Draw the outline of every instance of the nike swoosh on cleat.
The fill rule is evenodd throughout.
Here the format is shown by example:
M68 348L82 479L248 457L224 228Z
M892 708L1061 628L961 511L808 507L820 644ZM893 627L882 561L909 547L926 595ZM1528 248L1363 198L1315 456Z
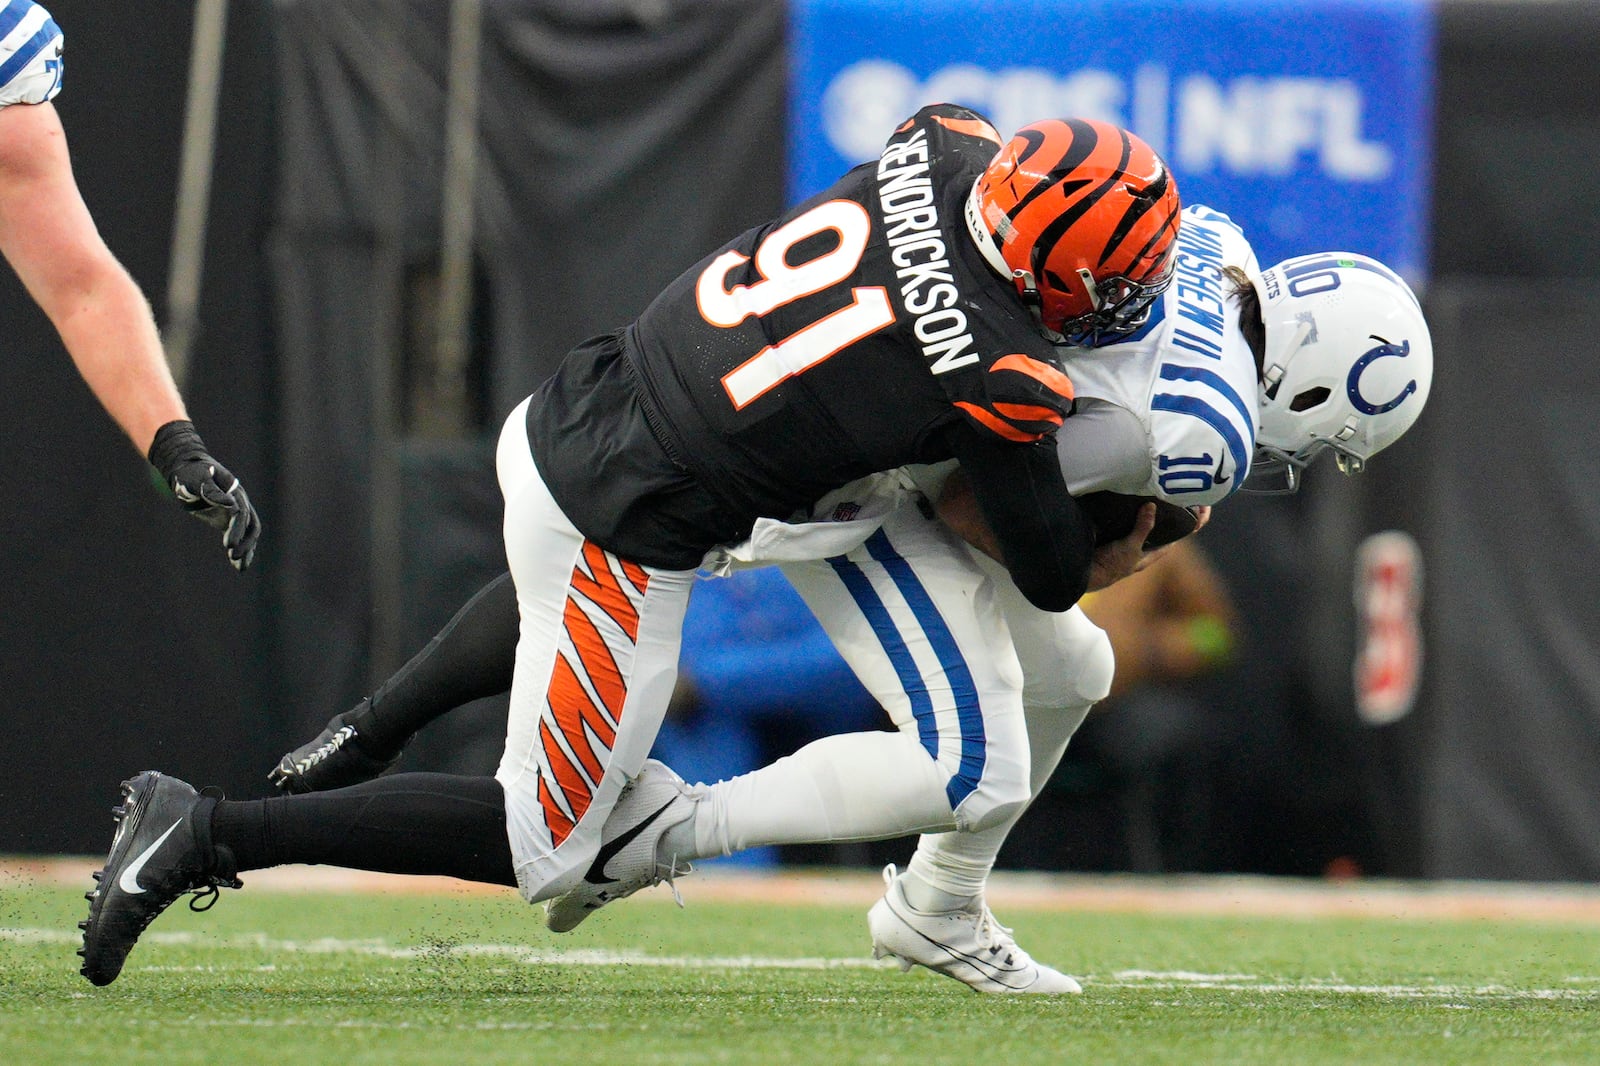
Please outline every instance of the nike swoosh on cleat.
M128 865L118 879L118 887L128 894L141 894L147 890L137 884L137 877L154 853L181 824L184 819L180 818Z
M594 860L584 876L585 881L598 885L608 884L616 880L606 874L605 868L613 857L631 842L662 814L678 799L675 795L653 813L639 823L600 848Z

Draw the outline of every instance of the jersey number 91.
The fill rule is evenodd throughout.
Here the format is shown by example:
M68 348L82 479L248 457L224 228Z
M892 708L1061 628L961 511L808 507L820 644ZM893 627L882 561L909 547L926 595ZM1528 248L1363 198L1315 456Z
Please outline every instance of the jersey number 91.
M734 328L751 316L762 317L785 305L846 280L857 270L871 234L871 220L865 208L851 200L832 200L811 209L770 232L755 250L754 267L761 279L749 285L727 285L727 274L751 260L737 251L728 250L711 262L697 279L696 296L701 317L715 327ZM735 409L740 410L787 379L805 372L852 344L894 323L895 317L886 289L879 286L851 287L851 302L760 350L723 376L722 384ZM795 245L831 230L838 237L835 248L797 265L786 258Z

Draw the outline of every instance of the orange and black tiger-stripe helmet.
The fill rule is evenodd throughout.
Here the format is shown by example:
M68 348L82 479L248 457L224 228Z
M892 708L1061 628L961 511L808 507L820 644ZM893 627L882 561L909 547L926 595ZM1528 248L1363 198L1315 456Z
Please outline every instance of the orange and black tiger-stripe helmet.
M1175 181L1161 157L1135 134L1103 121L1055 118L1023 127L1003 146L974 185L966 210L968 226L992 267L1011 277L1047 332L1072 344L1093 344L1134 330L1146 320L1153 302L1171 281L1181 206Z

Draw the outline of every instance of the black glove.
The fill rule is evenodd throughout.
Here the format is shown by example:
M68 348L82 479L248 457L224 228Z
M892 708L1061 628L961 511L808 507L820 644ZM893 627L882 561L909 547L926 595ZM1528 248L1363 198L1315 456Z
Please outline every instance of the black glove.
M184 508L214 528L224 530L223 543L233 567L242 572L252 562L261 529L260 520L239 480L209 454L192 424L184 419L164 424L155 435L147 456Z

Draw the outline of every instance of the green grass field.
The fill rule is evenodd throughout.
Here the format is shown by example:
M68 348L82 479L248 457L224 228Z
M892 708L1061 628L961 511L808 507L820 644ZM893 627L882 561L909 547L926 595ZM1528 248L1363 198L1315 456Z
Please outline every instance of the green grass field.
M150 928L118 982L97 990L77 975L76 923L83 915L82 887L53 878L0 877L0 1063L88 1063L489 1064L789 1063L830 1066L858 1063L1230 1063L1578 1064L1600 1062L1600 923L1570 916L1564 920L1212 915L1189 913L1180 891L1164 914L1158 884L1127 882L1158 900L1151 913L1036 906L1040 892L997 909L1032 952L1083 979L1084 996L983 998L944 978L871 962L859 901L828 903L827 878L771 894L785 902L747 902L708 879L683 881L683 911L660 889L615 906L570 935L551 935L513 894L253 890L226 894L208 914L191 914L180 902ZM858 896L872 889L853 874Z

